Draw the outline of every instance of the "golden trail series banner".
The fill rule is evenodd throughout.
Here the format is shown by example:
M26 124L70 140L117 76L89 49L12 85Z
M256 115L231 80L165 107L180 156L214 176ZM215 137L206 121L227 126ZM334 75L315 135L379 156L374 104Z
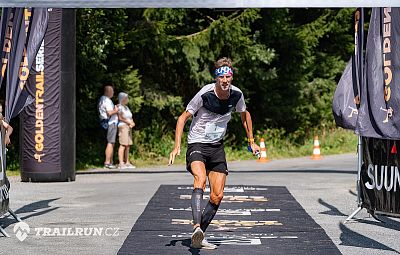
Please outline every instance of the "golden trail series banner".
M30 93L34 95L34 103L27 106L21 115L21 181L67 181L75 179L75 10L52 8L48 9L49 17L47 29L31 69L31 74L28 81Z

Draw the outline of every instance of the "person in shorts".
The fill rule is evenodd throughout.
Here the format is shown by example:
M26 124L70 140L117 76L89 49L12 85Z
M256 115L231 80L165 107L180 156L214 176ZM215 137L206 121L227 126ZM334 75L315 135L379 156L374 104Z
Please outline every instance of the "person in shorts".
M118 152L119 162L119 168L123 169L124 168L135 168L135 166L131 164L129 158L129 154L130 146L133 144L132 139L132 129L135 125L132 117L132 113L127 105L129 100L128 98L128 94L121 92L118 96L119 103L118 108L118 120L119 118L118 128L119 144L120 144Z
M116 141L117 130L118 118L118 107L116 107L111 99L114 94L114 90L112 85L105 85L104 88L104 95L100 97L98 104L99 115L100 121L100 126L104 133L107 143L105 151L105 156L104 167L109 169L113 169L117 168L113 165L113 155L114 145Z
M228 168L225 155L223 138L226 132L228 122L230 121L232 112L236 111L240 113L241 119L246 132L249 144L254 154L261 149L254 142L252 127L252 121L250 113L246 110L246 106L243 94L241 90L231 84L233 79L233 72L232 61L225 57L218 60L215 64L215 83L209 84L203 87L193 98L186 107L186 111L182 113L177 122L175 136L175 144L174 148L170 154L169 165L173 164L176 156L180 154L181 142L181 138L186 121L191 117L193 117L188 136L188 147L186 156L187 170L194 176L194 188L192 192L191 204L193 219L193 233L191 239L191 247L199 249L215 249L216 245L208 243L204 237L204 233L216 214L223 197L226 178L228 174ZM207 177L208 177L210 188L210 198L203 211L201 205Z

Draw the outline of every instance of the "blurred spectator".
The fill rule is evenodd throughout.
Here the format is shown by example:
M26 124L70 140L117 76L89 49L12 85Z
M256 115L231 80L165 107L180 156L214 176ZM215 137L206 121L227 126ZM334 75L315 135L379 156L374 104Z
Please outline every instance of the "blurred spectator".
M118 108L119 109L118 114L119 121L118 126L119 144L120 144L118 152L119 162L119 168L135 168L135 166L130 163L129 156L129 151L132 144L132 129L135 125L132 117L132 113L127 105L128 103L128 94L121 92L118 96L119 103Z
M104 88L104 94L99 100L98 106L100 121L101 128L103 129L107 143L105 151L105 156L104 167L110 169L114 169L117 167L113 163L113 153L114 145L116 141L117 128L118 122L118 107L114 105L113 101L111 99L114 94L114 88L110 85L105 85Z

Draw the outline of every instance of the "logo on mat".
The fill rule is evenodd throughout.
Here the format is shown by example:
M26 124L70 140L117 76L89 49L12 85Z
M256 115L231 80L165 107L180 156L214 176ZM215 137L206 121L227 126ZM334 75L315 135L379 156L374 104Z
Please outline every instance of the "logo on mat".
M28 235L30 231L30 228L28 224L22 221L15 224L14 229L13 229L16 236L21 242L25 240Z

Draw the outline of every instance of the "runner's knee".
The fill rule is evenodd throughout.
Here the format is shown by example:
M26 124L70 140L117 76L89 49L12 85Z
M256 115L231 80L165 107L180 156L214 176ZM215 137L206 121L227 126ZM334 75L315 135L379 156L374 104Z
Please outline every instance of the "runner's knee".
M224 195L223 192L212 192L210 195L210 201L214 204L218 205L220 204L222 200Z
M205 189L206 181L206 176L204 175L205 176L199 175L194 175L194 188L200 188L204 190Z

